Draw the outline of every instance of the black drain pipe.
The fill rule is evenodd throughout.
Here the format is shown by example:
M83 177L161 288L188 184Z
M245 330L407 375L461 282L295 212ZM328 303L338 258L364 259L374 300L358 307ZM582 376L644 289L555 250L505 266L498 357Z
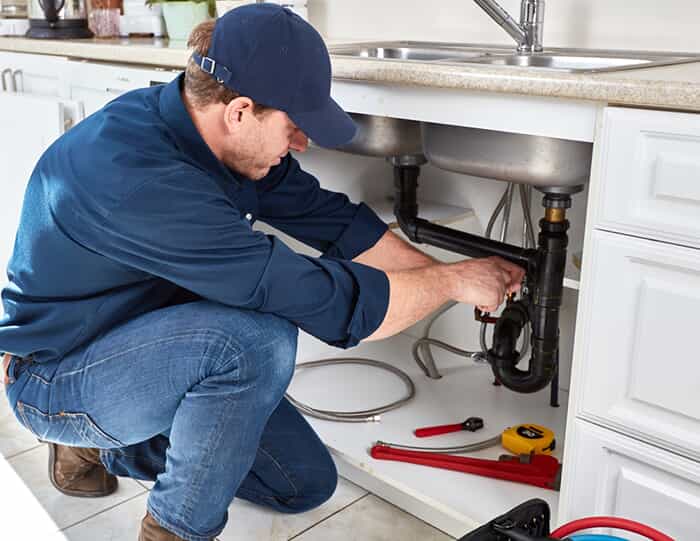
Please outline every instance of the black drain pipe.
M521 266L529 273L534 273L537 260L537 251L515 246L434 224L426 220L417 217L418 208L417 201L417 181L421 168L417 166L394 166L395 198L394 212L400 227L412 242L429 244L471 257L477 257L499 256Z
M506 387L517 392L528 393L539 391L549 384L556 370L559 332L558 327L566 254L568 222L564 218L565 208L571 205L569 195L548 194L545 198L546 214L540 225L537 250L526 249L437 225L418 217L417 190L420 168L416 166L394 166L395 194L394 212L401 228L411 241L428 244L472 257L499 256L523 267L527 273L527 293L517 302L508 303L495 325L493 347L487 354L495 377ZM527 371L517 368L518 353L516 347L522 329L532 321L532 354Z
M493 348L487 353L494 374L505 386L518 392L527 393L539 391L552 381L558 366L559 322L559 312L562 300L564 273L568 240L566 232L570 223L562 217L564 208L570 201L569 196L545 196L546 214L539 224L537 274L527 277L528 294L519 301L508 304L497 321L494 330ZM532 322L532 352L528 371L517 369L519 353L516 349L517 341L521 331L528 322ZM563 205L553 209L550 205Z

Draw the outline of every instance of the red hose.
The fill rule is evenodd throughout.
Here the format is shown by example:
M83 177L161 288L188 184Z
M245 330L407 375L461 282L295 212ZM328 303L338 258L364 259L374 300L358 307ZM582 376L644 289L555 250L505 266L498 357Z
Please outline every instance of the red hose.
M634 521L617 517L600 516L602 517L592 517L576 520L559 527L550 534L553 538L561 539L570 534L586 529L601 527L606 527L619 529L629 531L644 536L653 541L674 541L674 539L650 527Z

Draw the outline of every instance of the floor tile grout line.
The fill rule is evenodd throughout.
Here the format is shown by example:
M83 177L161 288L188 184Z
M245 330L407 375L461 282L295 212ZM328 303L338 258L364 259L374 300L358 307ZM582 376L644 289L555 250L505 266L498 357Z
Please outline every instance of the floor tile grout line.
M10 460L34 450L44 445L43 443L40 443L30 448L28 448L10 455L3 455L5 459L5 460L9 462Z
M64 527L59 530L61 532L68 530L68 529L83 523L101 514L114 509L120 506L148 493L149 490L143 489L143 491L138 493L133 496L114 504L88 516L74 523Z
M146 490L149 491L152 489L142 484L145 482L150 482L148 481L144 481L137 479L132 479Z
M445 534L448 538L452 539L456 539L446 532L438 528L424 519L400 507L394 503L385 499L378 495L372 494L378 499L393 507L400 512L406 515L410 516L419 521L423 523L429 527L436 530L441 533Z
M298 538L300 536L318 526L326 521L357 503L361 500L373 494L367 491L365 494L357 498L346 505L327 516L310 526L304 529L298 533L288 539L288 541L291 541Z

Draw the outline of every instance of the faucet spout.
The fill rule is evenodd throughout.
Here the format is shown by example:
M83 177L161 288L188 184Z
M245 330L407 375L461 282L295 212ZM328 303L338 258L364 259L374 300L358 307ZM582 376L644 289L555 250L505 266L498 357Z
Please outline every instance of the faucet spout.
M542 40L544 17L545 0L521 0L520 24L509 15L507 11L498 4L496 0L473 0L480 7L516 41L518 45L517 49L520 54L542 52Z

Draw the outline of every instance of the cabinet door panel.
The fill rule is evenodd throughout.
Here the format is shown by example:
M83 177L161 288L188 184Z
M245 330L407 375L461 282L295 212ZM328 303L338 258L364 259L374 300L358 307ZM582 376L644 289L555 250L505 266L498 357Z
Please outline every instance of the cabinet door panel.
M700 114L609 108L604 113L601 145L604 150L600 154L600 208L594 224L598 227L691 246L700 247Z
M700 458L700 366L698 354L698 315L700 307L700 251L601 231L594 231L591 237L592 246L587 253L591 267L588 279L595 286L580 299L579 317L583 318L576 340L581 341L580 356L576 362L584 365L577 410L580 415L670 448L692 458Z
M595 515L611 515L638 521L658 529L678 541L690 541L700 538L700 464L578 419L568 433L559 519L560 523ZM625 534L623 538L638 541L646 538ZM611 534L623 534L618 530L610 530Z

